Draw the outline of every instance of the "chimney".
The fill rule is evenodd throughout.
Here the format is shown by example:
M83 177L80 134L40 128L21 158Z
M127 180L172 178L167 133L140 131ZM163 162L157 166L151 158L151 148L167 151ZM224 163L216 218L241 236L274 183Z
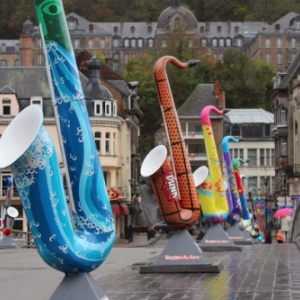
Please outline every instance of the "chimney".
M218 105L220 109L224 109L225 107L225 92L220 89L220 81L216 79L215 81L214 79L214 95L217 97L218 101Z

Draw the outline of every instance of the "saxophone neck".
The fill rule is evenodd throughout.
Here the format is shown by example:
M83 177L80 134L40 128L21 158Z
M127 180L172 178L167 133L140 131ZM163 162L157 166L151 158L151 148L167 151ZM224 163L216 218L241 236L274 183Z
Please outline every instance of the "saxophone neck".
M231 136L225 136L222 140L222 149L223 153L229 153L229 142L232 141L236 143L240 141L239 140Z

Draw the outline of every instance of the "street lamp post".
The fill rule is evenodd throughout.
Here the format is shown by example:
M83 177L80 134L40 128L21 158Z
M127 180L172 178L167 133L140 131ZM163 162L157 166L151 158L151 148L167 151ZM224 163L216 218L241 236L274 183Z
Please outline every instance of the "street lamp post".
M267 192L268 184L268 177L266 177L264 178L265 192L265 229L267 230L268 225L267 218L267 204L268 190Z
M284 173L283 176L284 191L285 195L285 208L287 205L287 182L286 173Z
M135 184L135 181L136 183L135 179L129 179L129 181L131 189L131 206L130 215L131 219L130 222L133 227L134 210L133 207L134 188Z

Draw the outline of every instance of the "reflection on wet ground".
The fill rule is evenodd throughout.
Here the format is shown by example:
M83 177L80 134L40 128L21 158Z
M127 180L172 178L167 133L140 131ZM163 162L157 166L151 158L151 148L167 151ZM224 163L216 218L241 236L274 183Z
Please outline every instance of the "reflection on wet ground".
M108 276L98 279L99 284L106 293L110 300L164 300L168 299L177 300L197 300L201 299L208 300L242 299L283 300L300 299L300 254L296 244L261 244L255 245L243 246L243 250L240 252L235 251L231 252L205 252L208 261L212 263L221 260L224 266L220 273L176 274L139 274L139 269L126 268L110 274Z

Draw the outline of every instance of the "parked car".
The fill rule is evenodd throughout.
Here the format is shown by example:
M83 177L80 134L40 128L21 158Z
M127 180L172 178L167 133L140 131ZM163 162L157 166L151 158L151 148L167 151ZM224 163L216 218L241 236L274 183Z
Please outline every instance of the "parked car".
M162 233L168 233L174 231L174 229L167 224L165 223L167 222L162 221L161 222L155 223L153 227L157 232ZM193 226L188 230L191 234L192 233L195 231L196 227L197 226Z

